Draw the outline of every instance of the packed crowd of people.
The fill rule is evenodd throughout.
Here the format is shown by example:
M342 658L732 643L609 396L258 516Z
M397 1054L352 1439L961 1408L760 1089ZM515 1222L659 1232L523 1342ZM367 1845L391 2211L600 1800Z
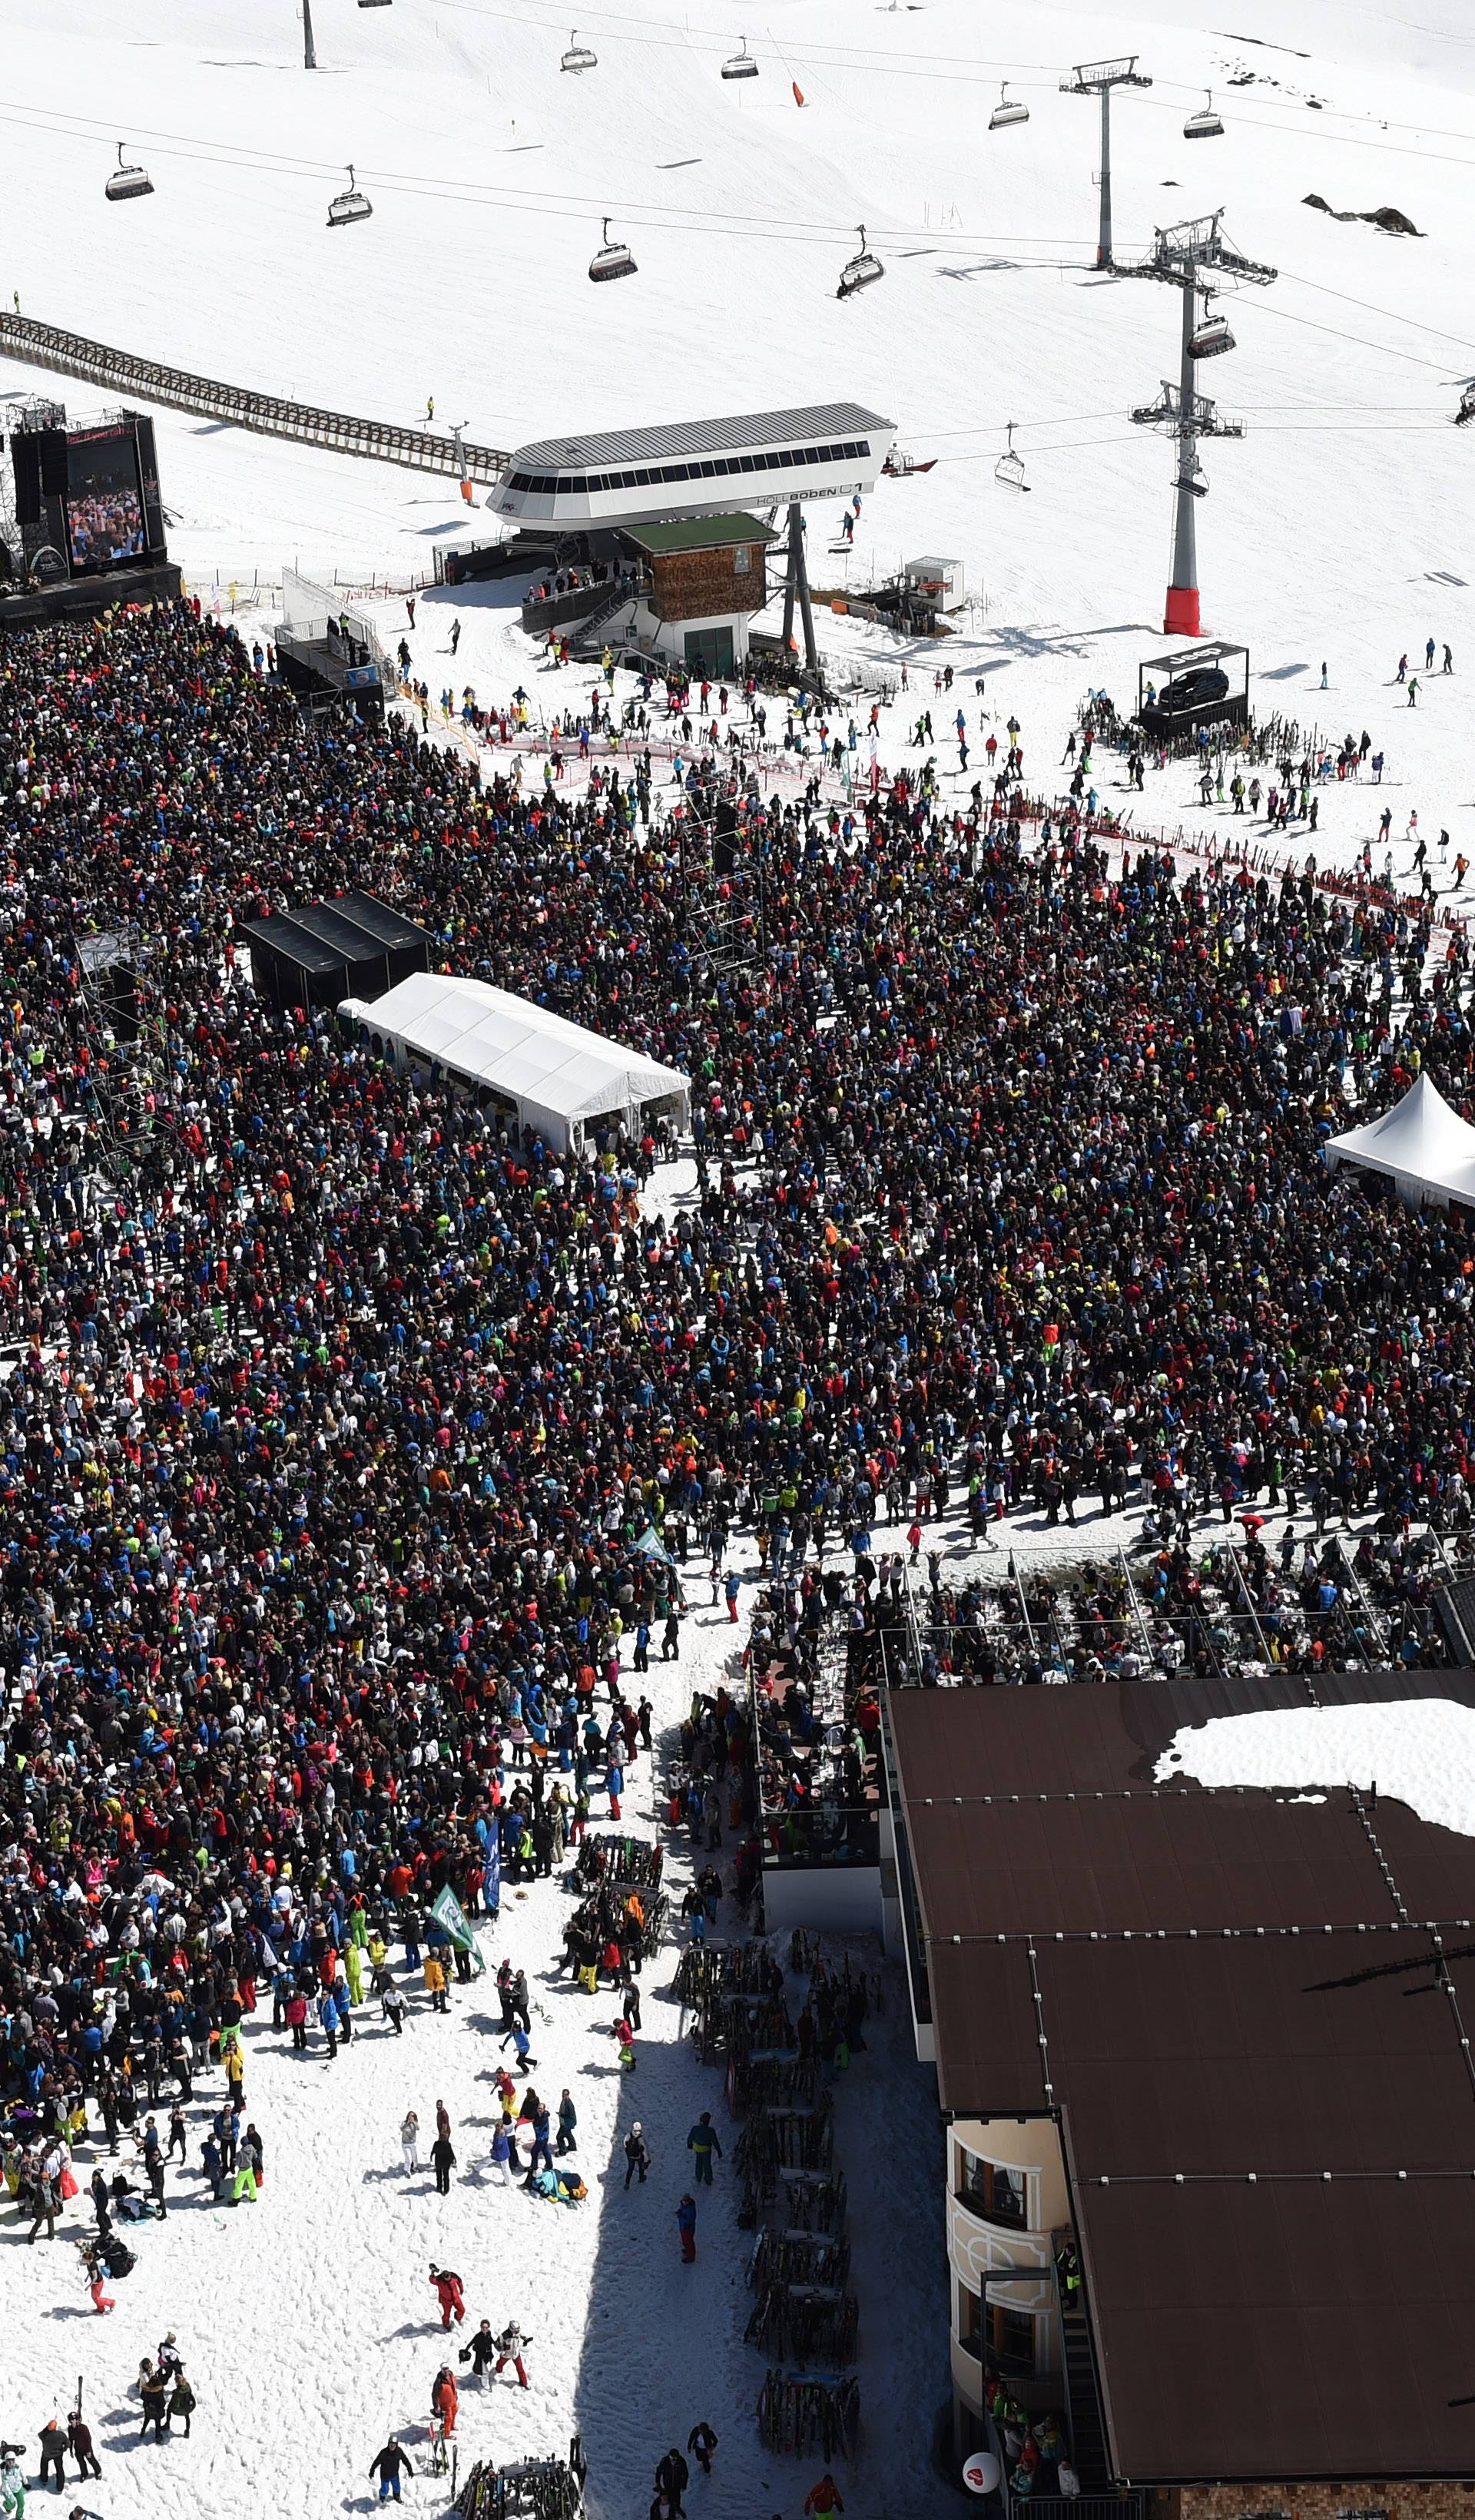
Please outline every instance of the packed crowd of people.
M1150 852L1110 856L1071 807L1024 840L1007 792L942 816L904 779L851 809L730 794L695 742L678 818L630 776L523 797L391 722L313 721L259 677L234 635L183 606L10 637L0 651L0 1490L6 1507L0 1630L10 1694L0 1839L0 1997L17 2186L44 2208L79 2109L131 2126L207 2055L227 2065L263 1988L338 2037L375 1989L375 1945L437 1948L428 1910L444 1887L473 1915L498 1867L537 1869L597 1806L617 1822L622 1746L641 1718L607 1683L627 1635L680 1657L679 1563L694 1535L718 1593L729 1533L749 1530L802 1618L829 1547L856 1550L841 1608L864 1629L885 1614L864 1558L880 1512L932 1516L966 1496L979 1527L1054 1503L1236 1512L1268 1488L1326 1518L1377 1508L1393 1536L1470 1523L1473 1241L1457 1216L1396 1209L1319 1152L1353 1108L1380 1107L1427 1064L1455 1105L1475 1102L1475 1042L1462 939L1437 960L1429 918L1324 897L1311 881L1185 875ZM439 937L446 960L649 1052L692 1077L695 1195L662 1193L668 1133L602 1125L566 1153L510 1129L456 1087L392 1068L331 1011L279 1012L254 992L237 922L362 879ZM101 986L81 947L111 934L138 973L137 1006ZM609 1901L593 1881L574 1967L607 1965Z

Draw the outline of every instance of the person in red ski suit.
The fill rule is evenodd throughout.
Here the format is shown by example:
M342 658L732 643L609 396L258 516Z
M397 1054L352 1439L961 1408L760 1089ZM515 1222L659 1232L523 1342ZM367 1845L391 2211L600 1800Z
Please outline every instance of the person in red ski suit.
M449 2329L453 2317L458 2323L465 2320L465 2307L462 2279L458 2273L436 2268L432 2263L428 2279L436 2292L441 2308L441 2323L443 2329Z

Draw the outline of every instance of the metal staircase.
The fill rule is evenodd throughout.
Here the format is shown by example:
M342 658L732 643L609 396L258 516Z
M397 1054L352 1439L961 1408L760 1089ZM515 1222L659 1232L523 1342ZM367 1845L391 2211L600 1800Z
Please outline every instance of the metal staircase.
M582 651L599 642L599 636L623 608L633 608L638 599L638 590L616 583L604 595L592 610L578 619L571 627L569 634L570 645Z
M28 364L81 379L141 399L234 424L253 431L423 472L492 482L508 468L510 452L425 431L322 409L168 367L12 312L0 314L0 352Z
M1111 2478L1087 2318L1082 2310L1069 2308L1061 2301L1062 2357L1073 2454L1083 2497L1111 2492Z

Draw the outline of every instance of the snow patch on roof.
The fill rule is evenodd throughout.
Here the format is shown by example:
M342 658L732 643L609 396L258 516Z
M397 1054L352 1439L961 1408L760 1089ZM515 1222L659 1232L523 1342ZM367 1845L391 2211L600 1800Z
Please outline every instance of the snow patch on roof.
M1159 1783L1188 1777L1211 1788L1317 1789L1353 1784L1404 1802L1424 1822L1475 1837L1475 1710L1443 1697L1246 1713L1181 1728L1157 1761L1155 1775Z

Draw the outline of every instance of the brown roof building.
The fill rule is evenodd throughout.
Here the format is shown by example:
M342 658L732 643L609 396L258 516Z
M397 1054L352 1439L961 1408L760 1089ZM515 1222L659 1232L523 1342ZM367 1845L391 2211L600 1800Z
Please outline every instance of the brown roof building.
M1457 2495L1475 2473L1475 1842L1328 1777L1324 1800L1153 1779L1179 1728L1253 1708L1306 1707L1305 1684L1273 1677L1239 1682L891 1692L886 1705L894 1854L919 2053L934 2055L948 2132L955 2377L961 2448L984 2439L988 2374L1000 2373L1024 2406L1057 2408L1071 2433L1084 2491L1157 2488L1169 2511L1346 2520L1475 2509ZM1475 1700L1475 1673L1325 1676L1322 1701Z

